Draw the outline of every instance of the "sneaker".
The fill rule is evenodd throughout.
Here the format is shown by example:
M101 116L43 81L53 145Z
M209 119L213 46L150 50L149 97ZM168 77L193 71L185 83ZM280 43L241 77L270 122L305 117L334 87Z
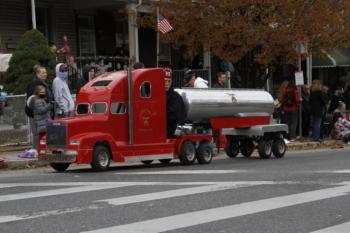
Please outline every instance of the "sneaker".
M290 142L292 142L296 141L296 138L292 138L291 137Z

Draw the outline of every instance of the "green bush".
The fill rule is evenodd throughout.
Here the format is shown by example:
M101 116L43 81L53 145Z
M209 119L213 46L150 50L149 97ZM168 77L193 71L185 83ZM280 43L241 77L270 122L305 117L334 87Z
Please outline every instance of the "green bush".
M40 31L35 29L28 31L23 34L18 46L11 59L9 63L9 68L7 72L7 76L5 80L5 88L9 93L20 94L24 94L26 91L26 86L32 81L34 76L33 71L33 65L39 65L43 66L47 69L48 75L48 81L50 84L54 77L55 59L48 46L48 42L44 36Z

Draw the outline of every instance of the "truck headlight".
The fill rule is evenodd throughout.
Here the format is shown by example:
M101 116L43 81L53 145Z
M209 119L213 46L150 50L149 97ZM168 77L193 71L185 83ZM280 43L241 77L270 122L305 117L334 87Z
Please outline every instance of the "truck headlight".
M71 140L70 143L72 145L80 145L80 141L76 140Z

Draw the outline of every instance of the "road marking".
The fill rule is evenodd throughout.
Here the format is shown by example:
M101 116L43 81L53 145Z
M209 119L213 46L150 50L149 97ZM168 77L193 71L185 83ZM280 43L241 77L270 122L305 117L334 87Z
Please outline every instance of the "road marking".
M220 191L225 190L252 186L263 185L273 184L273 182L220 182L216 183L218 184L213 185L196 187L177 189L159 192L150 193L123 197L108 199L94 201L97 202L106 202L111 205L123 205L149 201L158 200L176 197L185 196L203 193Z
M104 189L109 189L123 187L130 186L130 184L126 183L124 184L118 184L102 186L98 185L94 186L82 186L66 188L62 188L51 190L40 191L28 192L13 194L5 195L1 195L0 198L0 202L19 200L32 198L43 197L58 195L70 194L75 193L91 191L94 191Z
M345 223L330 227L315 231L311 232L312 233L349 233L350 229L350 222L347 222Z
M4 223L17 221L24 220L32 219L42 217L55 216L69 213L73 213L88 210L94 210L102 208L104 208L104 206L92 205L91 206L79 208L80 207L64 209L59 210L45 211L34 213L29 214L31 215L14 215L4 216L0 216L0 223Z
M219 185L223 186L228 185L243 185L249 183L252 185L267 184L276 184L276 182L266 181L258 181L256 182L82 182L52 183L21 183L3 184L2 188L16 187L23 186L27 187L44 186L76 186L74 187L53 189L53 190L36 191L13 194L4 195L0 195L0 202L19 200L33 198L51 196L69 194L83 192L94 191L106 189L121 188L121 187L136 186L166 185L186 185L190 186L197 185Z
M172 171L162 171L142 172L119 172L114 174L123 175L170 175L177 174L175 175L199 174L228 174L233 173L246 172L246 170L176 170Z
M205 210L197 211L160 218L143 221L117 226L111 227L90 231L87 232L92 233L106 233L110 232L127 233L131 232L136 233L152 233L168 231L212 222L241 216L263 212L296 205L331 198L347 195L350 191L350 185L346 185L344 186L334 187L330 188L283 196L233 205Z

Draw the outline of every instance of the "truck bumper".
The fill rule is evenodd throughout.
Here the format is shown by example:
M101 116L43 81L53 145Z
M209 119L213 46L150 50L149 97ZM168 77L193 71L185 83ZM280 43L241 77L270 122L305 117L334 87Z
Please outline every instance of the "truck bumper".
M78 151L76 150L61 150L57 149L59 150L39 150L38 160L53 163L71 163L76 162Z

